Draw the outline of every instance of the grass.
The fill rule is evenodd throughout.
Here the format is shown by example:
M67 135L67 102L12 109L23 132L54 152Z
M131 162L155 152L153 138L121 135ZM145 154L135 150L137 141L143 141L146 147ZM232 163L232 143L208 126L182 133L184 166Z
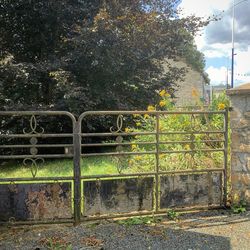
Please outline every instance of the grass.
M81 169L82 175L95 175L110 174L114 174L118 173L116 166L116 162L112 158L108 157L96 157L94 158L87 158L81 161ZM59 160L46 160L44 164L38 165L38 169L36 177L66 177L73 176L73 161L70 159L63 159ZM2 165L0 165L0 178L9 178L28 177L32 177L29 167L25 166L21 163L19 163L12 161Z
M139 156L135 155L124 159L118 164L117 157L103 156L88 157L81 160L81 176L100 175L120 174L117 168L118 165L122 166L122 173L135 173L150 172L154 171L155 165L155 157L152 155L147 155ZM174 170L197 169L222 167L221 161L224 157L217 155L221 152L214 152L205 157L198 156L195 162L199 165L193 166L190 157L187 155L175 156L174 154L168 155L162 158L161 155L159 161L161 170L165 171ZM44 164L38 164L38 169L36 177L69 177L73 176L73 159L66 159L54 160L46 159ZM0 178L15 178L32 177L31 171L29 166L24 166L22 162L10 161L0 165ZM213 158L211 165L209 161L209 155L212 160ZM214 161L218 158L218 162Z

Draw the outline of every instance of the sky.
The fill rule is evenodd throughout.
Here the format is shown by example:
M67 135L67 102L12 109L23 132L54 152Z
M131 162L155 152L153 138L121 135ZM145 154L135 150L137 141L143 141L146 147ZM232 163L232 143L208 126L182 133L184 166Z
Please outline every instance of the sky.
M209 76L211 85L216 85L230 83L231 81L231 61L232 39L232 12L233 0L182 0L179 6L182 10L184 16L192 14L202 17L207 17L214 14L222 18L218 21L212 22L199 33L195 38L196 45L199 50L204 53L206 61L206 69L205 69ZM235 0L235 57L234 72L235 70L234 78L235 86L245 83L250 82L250 0Z

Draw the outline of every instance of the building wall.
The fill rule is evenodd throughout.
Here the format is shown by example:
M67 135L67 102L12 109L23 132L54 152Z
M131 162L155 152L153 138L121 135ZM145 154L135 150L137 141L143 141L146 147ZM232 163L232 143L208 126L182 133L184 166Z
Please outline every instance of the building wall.
M198 98L205 98L204 94L204 90L205 82L203 77L200 73L195 70L191 69L187 64L181 61L175 62L177 61L169 60L167 61L170 62L172 66L179 67L185 67L189 70L188 71L185 76L184 81L180 81L177 83L175 95L176 97L176 105L179 106L194 105L196 104L196 100L197 99L192 96L192 90L196 90L198 94ZM167 71L167 64L165 67L166 73Z

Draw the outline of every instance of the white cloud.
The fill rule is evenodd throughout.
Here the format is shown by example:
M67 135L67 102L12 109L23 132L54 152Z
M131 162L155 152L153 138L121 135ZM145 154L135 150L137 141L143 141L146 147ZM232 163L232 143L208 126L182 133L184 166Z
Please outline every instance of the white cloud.
M182 9L182 13L185 17L186 16L193 14L196 16L203 17L208 17L214 15L214 14L219 15L230 7L231 0L208 0L204 1L190 0L182 0L181 4L178 6ZM206 56L211 57L225 56L225 54L228 54L227 48L218 48L218 43L217 45L212 44L210 45L210 49L206 50L207 43L206 40L206 35L207 27L202 31L195 37L196 46L197 44L198 49L202 51ZM215 49L215 52L211 53L211 48L212 50ZM212 22L208 27L214 24ZM220 49L219 55L218 53L218 49Z
M227 69L231 67L231 51L232 47L231 40L231 11L230 6L232 6L232 0L208 0L204 1L190 0L182 0L180 7L184 16L193 14L202 17L207 17L214 14L217 15L222 14L223 18L219 21L210 23L200 34L196 36L195 40L198 49L204 53L206 58L215 58L228 57L228 63L225 59L225 67L220 67L210 66L206 71L209 75L212 84L217 84L226 83ZM245 75L250 73L250 66L248 63L250 56L250 42L248 28L250 24L250 19L248 14L247 14L250 7L250 0L247 2L243 2L236 7L235 26L235 51L237 55L235 55L235 83L250 82L250 76ZM228 80L230 83L230 71L228 74Z
M235 66L237 71L242 74L245 73L250 73L250 66L249 62L250 54L250 45L247 50L248 51L237 51L236 49L235 62Z
M226 9L230 6L230 0L205 0L207 1L201 0L200 1L194 0L182 0L181 4L179 6L182 10L183 8L183 14L186 15L194 14L194 15L202 17L207 17L211 15L216 13L217 14L222 11Z
M212 84L214 85L225 84L227 81L227 68L225 67L216 68L212 66L210 66L206 71L208 74L210 78Z

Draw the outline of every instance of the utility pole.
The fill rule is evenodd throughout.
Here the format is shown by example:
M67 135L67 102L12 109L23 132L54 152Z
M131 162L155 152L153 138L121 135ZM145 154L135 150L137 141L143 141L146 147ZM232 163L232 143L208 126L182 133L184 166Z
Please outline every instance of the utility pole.
M232 56L231 61L231 88L235 87L234 86L234 54L235 56L234 51L234 24L235 20L234 22L235 16L235 0L233 0L232 16L232 53L231 58Z
M232 51L231 60L232 58L231 63L231 88L235 87L234 86L234 57L236 54L234 52L234 38L235 22L235 6L236 6L244 2L249 1L247 0L243 0L237 3L235 3L235 0L233 0L232 13Z

